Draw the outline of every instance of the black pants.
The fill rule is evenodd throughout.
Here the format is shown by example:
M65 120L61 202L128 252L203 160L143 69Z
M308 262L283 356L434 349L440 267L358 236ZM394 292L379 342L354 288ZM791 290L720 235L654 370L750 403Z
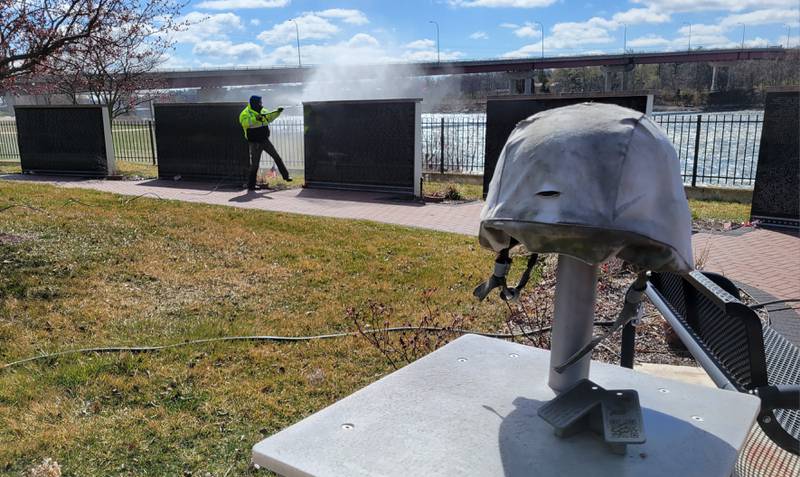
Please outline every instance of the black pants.
M290 176L280 156L272 143L268 139L264 142L249 142L250 160L250 167L248 181L248 189L254 189L256 184L258 171L262 152L266 152L273 159L279 170L284 180L288 180Z

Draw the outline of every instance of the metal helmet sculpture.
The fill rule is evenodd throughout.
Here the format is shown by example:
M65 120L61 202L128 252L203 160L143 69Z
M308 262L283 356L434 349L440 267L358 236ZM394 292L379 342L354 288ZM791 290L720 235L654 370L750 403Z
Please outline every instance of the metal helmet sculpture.
M688 272L692 269L691 220L675 150L659 126L640 112L610 104L583 103L539 113L519 123L510 136L500 156L482 213L479 237L481 245L498 252L492 277L475 289L475 296L483 300L492 289L500 287L502 299L515 299L527 280L538 253L558 253L559 257L551 346L550 388L563 393L588 376L591 350L614 331L639 316L648 271ZM612 257L619 257L642 271L626 295L624 306L614 326L604 336L592 338L598 264ZM505 279L511 264L509 249L521 243L533 254L517 288L507 288Z
M533 252L564 254L594 265L616 256L641 268L656 271L686 272L692 269L691 220L675 150L659 126L642 113L611 104L583 103L542 112L520 122L509 138L500 156L482 213L479 237L481 245L499 252L509 247L514 239Z

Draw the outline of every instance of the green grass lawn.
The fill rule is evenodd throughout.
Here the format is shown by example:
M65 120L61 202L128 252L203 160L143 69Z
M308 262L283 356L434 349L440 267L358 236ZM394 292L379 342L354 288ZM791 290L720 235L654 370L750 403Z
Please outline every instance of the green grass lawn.
M741 223L749 220L751 207L751 204L746 204L735 202L730 202L703 200L689 200L689 205L692 212L692 218L696 220L701 219L721 221L726 221L734 223Z
M257 334L303 335L354 329L347 308L365 310L372 301L392 307L387 319L393 324L415 323L430 309L446 321L460 315L472 317L468 326L485 330L502 330L506 309L496 301L475 306L469 293L490 269L492 255L478 247L474 238L359 221L334 220L141 198L129 203L117 195L30 184L0 182L0 205L28 204L46 212L19 207L0 211L0 275L0 364L40 353L90 346L174 343L193 338ZM0 371L0 473L16 476L48 456L61 463L64 475L205 475L247 475L251 445L392 371L382 356L359 337L332 341L289 344L239 342L182 348L156 354L81 355L53 359Z
M495 299L476 306L470 291L490 270L493 255L479 248L474 238L360 221L337 220L141 198L135 200L111 194L22 183L0 182L0 206L21 205L0 212L0 365L39 353L94 346L176 343L188 339L250 334L305 335L354 329L348 308L366 312L372 302L387 305L386 324L417 323L428 315L441 325L463 316L471 328L488 331L503 330L507 309ZM286 344L240 342L181 348L154 354L97 354L55 358L0 371L0 475L18 475L48 456L61 463L64 475L102 475L249 474L249 455L252 444L370 383L392 370L384 358L361 338L346 338L332 341ZM749 205L691 201L694 215L731 220L745 219ZM14 172L13 167L0 163L0 172Z
M19 162L8 161L8 162L4 161L0 161L0 174L10 174L21 173L21 168Z

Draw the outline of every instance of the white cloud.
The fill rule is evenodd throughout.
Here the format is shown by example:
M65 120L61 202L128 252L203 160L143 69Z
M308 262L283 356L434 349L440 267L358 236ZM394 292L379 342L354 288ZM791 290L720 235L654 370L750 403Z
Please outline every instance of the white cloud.
M332 9L329 9L317 12L313 12L317 15L326 18L333 18L340 19L345 23L356 25L361 25L369 23L367 16L362 11L355 9L349 9L336 8Z
M412 62L434 62L438 60L447 61L452 61L464 57L463 53L458 51L443 51L437 54L437 52L432 50L421 50L419 51L415 51L405 52L402 56L402 60Z
M358 33L348 40L346 44L351 47L357 48L370 47L379 47L380 45L379 41L374 37L368 34L362 33Z
M193 53L199 56L203 56L213 58L222 58L235 61L239 63L257 63L261 61L263 54L263 50L261 46L251 42L239 43L233 43L227 40L210 40L197 43L193 48Z
M537 38L541 36L541 30L538 25L534 24L535 23L526 22L525 25L521 26L513 31L514 35L521 38Z
M256 18L252 18L250 21L250 24L256 26L260 25L260 20Z
M777 24L789 24L797 27L800 16L800 10L796 9L766 9L764 10L758 10L746 13L730 15L722 19L720 23L722 26L731 27L736 26L741 23L749 26L754 25Z
M515 29L520 27L520 25L513 23L501 23L499 26L502 28L511 29Z
M570 48L590 44L598 44L609 43L615 40L609 34L609 30L614 30L618 28L620 24L598 17L594 17L589 20L584 22L569 22L557 23L551 30L551 34L545 37L545 47L557 49Z
M678 31L681 35L687 36L691 35L692 38L706 36L714 36L721 35L725 30L722 26L718 25L696 24L686 25L681 27Z
M633 2L656 8L666 13L705 11L709 10L737 12L748 9L755 8L768 8L779 7L791 8L797 6L797 0L632 0Z
M397 61L397 57L393 56L382 47L376 38L364 33L358 33L348 40L336 43L321 45L317 44L303 45L301 49L301 56L304 64L334 65L373 64ZM297 48L292 45L286 45L277 48L264 57L265 64L297 64Z
M556 0L449 0L449 4L456 7L465 7L469 8L474 7L501 8L529 8L546 7L556 2Z
M289 5L290 0L206 0L196 5L197 8L213 10L251 9L258 8L280 8Z
M584 22L566 22L558 23L552 27L549 34L545 36L545 50L553 50L572 49L590 45L597 45L610 43L614 41L608 30L615 30L621 26L618 22L598 17L594 17ZM508 58L514 58L532 56L539 56L541 49L541 43L534 43L506 53L501 56Z
M505 53L501 56L504 58L522 58L535 56L539 56L540 52L540 45L536 44L530 44L522 47L516 50Z
M435 47L435 41L428 39L420 39L422 40L417 40L409 43L405 45L405 48L416 50L423 49L429 49Z
M404 62L432 62L437 60L437 54L434 42L426 39L412 42L399 48L393 48L382 45L375 37L364 33L359 33L347 40L334 43L301 45L302 64L335 65L382 64ZM284 64L293 65L297 63L297 48L293 45L285 45L277 48L263 56L262 60L263 64ZM465 56L461 51L440 51L440 57L442 61L456 60Z
M179 22L185 22L190 25L183 30L172 33L172 38L176 41L182 43L196 43L201 41L215 39L219 40L228 38L228 33L241 30L244 28L240 17L230 12L226 13L214 14L209 15L198 12L191 12L179 19Z
M660 36L651 34L643 37L636 38L631 40L627 41L627 46L631 48L644 48L666 46L671 45L671 41Z
M635 8L614 14L612 18L613 21L630 25L645 23L664 23L670 21L670 16L656 8L652 7L647 8Z
M295 39L298 27L300 39L326 39L332 37L340 31L338 27L326 19L311 13L306 13L294 20L288 20L260 33L257 38L262 41L268 44L278 44L291 42Z
M485 32L481 31L477 31L469 35L469 38L475 40L487 40L489 39L489 35Z

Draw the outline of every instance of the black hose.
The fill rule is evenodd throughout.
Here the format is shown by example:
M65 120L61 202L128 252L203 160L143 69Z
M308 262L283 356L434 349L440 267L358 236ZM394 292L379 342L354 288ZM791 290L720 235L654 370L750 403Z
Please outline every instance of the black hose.
M363 333L356 331L307 336L276 336L266 335L232 336L192 340L165 345L147 346L123 346L95 347L76 349L38 355L11 362L1 366L0 370L6 369L30 362L76 354L105 353L117 353L121 352L140 353L155 352L193 345L220 342L245 341L297 342L329 339L361 335ZM362 332L366 334L388 333L413 331L444 332L462 335L467 334L474 334L492 338L511 339L519 337L532 336L550 331L551 327L544 327L529 331L517 333L491 333L453 328L404 326L369 330ZM593 323L597 326L611 326L613 322L602 321Z

